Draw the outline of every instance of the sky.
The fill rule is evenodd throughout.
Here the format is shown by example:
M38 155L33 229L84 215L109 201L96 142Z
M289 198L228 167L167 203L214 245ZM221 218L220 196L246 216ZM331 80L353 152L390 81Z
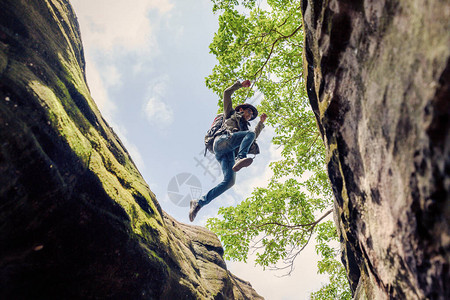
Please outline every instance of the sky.
M191 198L204 194L223 179L218 164L210 153L205 158L203 139L217 112L217 96L205 87L205 77L209 75L216 62L215 57L209 53L209 45L218 27L217 16L212 13L212 2L208 0L135 0L131 2L124 0L71 0L80 25L86 60L87 80L93 98L105 119L121 139L144 178L156 196L163 210L181 222L190 224L188 217L188 205ZM311 243L296 260L295 269L291 276L281 277L284 272L264 271L250 259L248 263L227 262L228 269L237 276L251 283L257 292L268 300L308 299L308 295L326 281L326 277L317 274L317 256ZM269 163L280 158L280 150L270 143L274 130L267 126L258 139L261 151L251 166L238 172L235 186L200 210L193 225L205 226L207 219L216 215L219 207L234 205L251 195L253 188L266 185L271 175ZM247 101L257 104L260 99L256 97ZM257 118L252 127L256 126Z

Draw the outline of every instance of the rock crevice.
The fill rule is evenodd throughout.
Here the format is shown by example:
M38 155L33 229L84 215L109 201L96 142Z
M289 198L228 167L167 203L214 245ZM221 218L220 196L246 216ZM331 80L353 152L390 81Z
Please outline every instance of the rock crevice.
M336 221L342 241L342 257L355 299L450 299L449 281L450 215L449 194L450 136L449 132L450 107L449 102L450 4L440 1L376 1L351 2L340 0L319 1L305 0L302 4L305 32L305 65L308 96L327 150L327 166L335 197Z

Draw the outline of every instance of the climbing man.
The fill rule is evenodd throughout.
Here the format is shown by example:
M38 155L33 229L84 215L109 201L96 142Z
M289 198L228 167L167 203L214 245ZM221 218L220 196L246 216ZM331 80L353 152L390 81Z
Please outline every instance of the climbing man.
M267 117L265 113L261 114L260 119L254 131L249 130L250 125L249 121L253 120L258 116L258 111L253 105L245 103L237 106L233 109L232 106L231 95L240 88L250 86L250 81L245 79L242 83L238 81L224 91L223 100L223 121L222 126L219 130L214 139L213 149L216 159L220 163L224 178L218 185L210 190L199 199L193 199L190 203L189 219L192 222L201 208L223 193L234 185L237 172L242 168L247 167L253 162L253 158L248 158L247 155L252 145L264 127L264 123ZM237 156L234 154L237 149Z

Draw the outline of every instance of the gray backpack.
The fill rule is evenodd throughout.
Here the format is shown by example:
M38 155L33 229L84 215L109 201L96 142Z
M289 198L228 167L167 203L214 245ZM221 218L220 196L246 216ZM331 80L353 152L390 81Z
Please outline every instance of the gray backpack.
M220 135L224 133L225 131L222 127L224 114L220 112L215 118L212 123L210 128L207 132L204 139L205 147L204 157L205 156L206 156L207 151L208 151L213 154L214 154L213 148L215 137ZM256 141L254 142L253 142L250 148L248 153L256 155L260 153L259 147ZM240 149L236 149L236 153L238 150Z
M204 155L206 155L207 150L212 153L214 153L213 150L213 146L215 137L223 133L223 130L219 130L222 128L223 120L223 113L221 113L216 116L210 128L207 132L204 139L205 147L205 151Z

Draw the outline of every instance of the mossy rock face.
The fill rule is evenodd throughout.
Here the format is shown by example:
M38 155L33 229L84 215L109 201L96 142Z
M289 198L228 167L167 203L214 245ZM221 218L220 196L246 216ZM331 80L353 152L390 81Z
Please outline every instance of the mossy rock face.
M102 117L89 93L85 78L85 64L79 30L74 11L67 0L30 1L22 0L4 0L0 7L0 299L244 299L261 298L248 283L237 279L227 271L222 256L223 250L216 236L202 228L180 224L163 212L123 145Z
M327 149L327 168L335 197L336 219L342 242L342 258L355 299L450 299L449 251L450 247L450 171L450 64L450 4L445 1L331 1L303 0L302 5L305 33L305 69L308 95Z

